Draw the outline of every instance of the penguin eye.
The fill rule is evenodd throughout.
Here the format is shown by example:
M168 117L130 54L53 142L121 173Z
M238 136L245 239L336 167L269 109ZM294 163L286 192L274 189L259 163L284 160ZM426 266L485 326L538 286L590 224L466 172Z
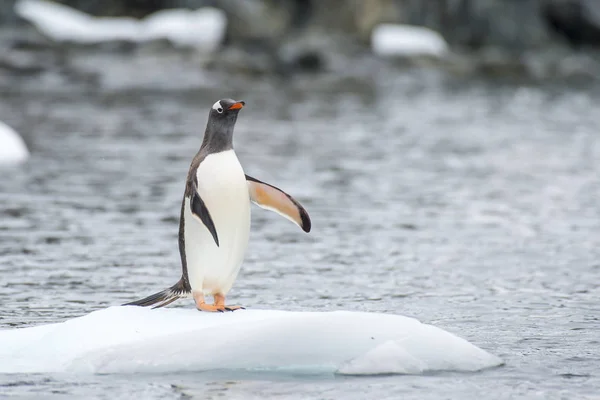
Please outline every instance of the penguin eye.
M212 109L217 111L220 114L222 114L224 110L222 106L220 101L218 101L213 104Z

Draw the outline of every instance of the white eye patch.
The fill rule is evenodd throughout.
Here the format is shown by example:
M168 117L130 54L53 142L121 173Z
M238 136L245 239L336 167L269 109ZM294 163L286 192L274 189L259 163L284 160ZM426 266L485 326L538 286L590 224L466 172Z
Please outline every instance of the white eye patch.
M220 101L217 101L212 107L212 109L217 111L218 113L222 113L223 111L223 107L221 105Z

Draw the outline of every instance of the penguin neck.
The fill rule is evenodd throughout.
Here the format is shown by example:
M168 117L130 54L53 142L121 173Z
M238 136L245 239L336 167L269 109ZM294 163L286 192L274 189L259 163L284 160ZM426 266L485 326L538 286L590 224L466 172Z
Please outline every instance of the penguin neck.
M206 151L209 153L216 153L233 149L233 124L230 127L218 126L209 122L206 129L200 150Z

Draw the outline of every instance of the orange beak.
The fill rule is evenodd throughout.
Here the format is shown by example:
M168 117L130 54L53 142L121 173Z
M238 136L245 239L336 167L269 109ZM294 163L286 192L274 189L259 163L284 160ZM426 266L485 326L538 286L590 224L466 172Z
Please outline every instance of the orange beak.
M244 101L240 101L235 103L228 108L228 110L236 110L240 109L244 107L245 103Z

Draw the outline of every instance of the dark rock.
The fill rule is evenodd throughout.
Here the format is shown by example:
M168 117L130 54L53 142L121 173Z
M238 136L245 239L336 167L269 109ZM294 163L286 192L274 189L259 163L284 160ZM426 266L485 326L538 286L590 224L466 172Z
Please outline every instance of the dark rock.
M577 48L587 45L600 47L600 2L596 0L549 0L543 8L543 15L548 26L552 31L565 38L572 47Z
M441 33L452 47L454 55L445 60L414 58L397 63L397 67L430 67L446 69L458 73L478 73L490 75L549 77L562 74L594 77L595 66L600 65L596 57L569 57L569 50L564 44L565 40L574 47L600 46L600 0L440 0L436 1L406 0L140 0L56 0L93 15L104 16L121 15L143 17L162 8L214 6L223 9L229 19L224 46L219 52L200 62L218 70L239 72L243 74L274 74L285 77L295 73L328 71L344 73L361 68L359 60L370 57L369 40L373 28L382 23L399 23L425 26ZM168 52L171 45L165 41L140 45L114 42L89 46L54 43L38 34L33 37L14 37L9 40L13 53L0 57L0 69L14 75L39 74L44 67L65 71L68 56L55 56L60 68L22 52L56 52L65 54L65 48L93 49L97 51L128 54L143 48L152 53ZM16 0L0 1L0 22L12 23L17 20L12 9ZM33 29L21 31L36 33Z
M277 48L292 36L302 35L317 30L347 34L364 44L368 43L372 29L381 22L402 23L426 26L440 32L453 45L477 49L486 46L526 49L550 44L557 39L549 34L549 30L560 32L573 43L597 41L600 22L599 0L441 0L437 1L407 0L246 0L105 0L55 0L61 3L97 16L124 16L143 17L160 9L177 7L194 8L205 6L214 6L225 10L229 20L226 40L228 44L243 45L245 41L263 41L267 47ZM0 22L17 21L13 8L16 0L2 0L0 7Z
M304 72L318 72L324 69L325 63L322 56L318 52L314 51L308 51L298 55L292 62L293 69Z

